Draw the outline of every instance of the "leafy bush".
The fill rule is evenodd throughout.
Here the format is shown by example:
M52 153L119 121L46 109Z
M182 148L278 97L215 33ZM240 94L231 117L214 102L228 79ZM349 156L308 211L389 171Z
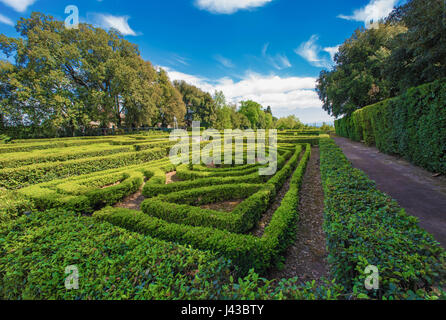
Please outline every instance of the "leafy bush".
M363 140L370 145L375 144L379 150L386 153L400 155L409 161L430 171L446 174L446 80L441 80L410 89L402 95L356 111L353 115L336 121L336 131L338 135L357 141Z
M166 178L164 170L171 170L175 167L167 162L169 161L164 159L140 165L102 171L85 175L58 180L31 186L18 190L19 193L30 199L39 210L45 210L55 208L62 208L81 213L87 214L104 207L108 205L113 205L120 201L124 198L138 191L142 185L144 179L149 179L148 183L155 181L162 184L162 179Z
M97 144L85 146L81 149L77 147L54 149L49 149L52 151L48 153L48 149L44 150L39 150L24 154L24 152L3 154L0 160L0 169L9 168L16 168L28 165L50 162L61 162L91 157L95 157L111 155L120 153L124 153L132 151L129 147L118 147L108 146L104 144Z
M432 295L431 289L445 281L446 277L446 253L432 236L420 228L416 218L408 215L389 197L376 189L375 185L363 172L353 168L340 149L333 140L323 139L320 144L321 156L321 172L325 196L325 226L332 274L340 284L357 297L386 298L403 299L420 297L425 298ZM377 266L380 274L380 290L367 292L364 285L365 278L364 269L370 265Z
M16 189L31 185L62 178L79 175L136 164L144 163L153 160L160 159L166 156L168 150L161 148L154 149L140 152L132 152L107 156L73 160L62 162L45 163L32 165L16 168L6 169L0 170L0 187L12 189Z
M0 144L7 144L11 142L12 140L12 138L6 135L2 134L0 134Z
M212 211L207 211L192 207L146 200L142 206L145 213L132 210L109 207L94 213L95 218L126 228L130 230L161 239L190 245L195 248L205 250L210 250L231 259L236 266L239 274L246 275L249 269L253 268L258 272L264 272L274 265L291 241L296 223L299 186L312 148L307 144L305 153L291 180L291 186L280 207L274 214L270 225L262 238L257 238L250 235L238 234L224 230L197 225L208 223L215 218ZM258 205L253 207L253 216L260 210L266 210L266 204ZM280 185L268 184L268 188L275 193L274 188ZM292 165L282 168L291 174ZM253 220L248 216L241 222L246 223ZM158 214L162 216L162 220L153 216ZM195 215L200 216L201 221L195 220ZM228 222L237 220L228 218ZM252 196L258 195L263 189ZM176 219L170 216L176 214ZM250 203L245 201L247 207ZM255 216L257 220L261 216ZM277 183L282 180L278 178ZM157 211L155 215L152 210ZM187 210L186 215L183 210ZM188 220L184 220L185 216Z
M36 213L28 217L24 216L8 224L0 225L0 299L20 300L25 299L67 299L72 300L113 299L215 299L230 275L231 267L228 261L216 258L211 254L156 240L78 215L61 211L51 211L46 213ZM73 264L79 269L79 290L66 290L65 285L65 268Z
M119 208L108 207L94 213L94 217L99 220L109 222L117 226L123 227L130 230L159 239L189 245L197 249L206 250L210 250L231 259L235 265L238 265L240 274L246 274L252 268L262 271L267 267L270 258L261 245L261 239L248 235L242 235L212 228L206 227L197 227L181 224L171 223L164 220L149 216L143 212Z
M2 189L0 187L0 224L9 221L18 217L22 214L33 209L32 203L26 198L22 195L16 192Z
M308 161L311 155L311 147L307 145L305 153L298 167L295 171L290 182L290 186L288 191L282 200L280 207L275 211L269 224L265 229L263 237L267 246L270 246L273 253L273 258L280 261L284 258L280 254L282 253L295 241L297 232L297 223L299 219L299 192Z
M158 198L148 199L143 202L141 208L144 213L171 222L185 224L193 226L211 227L236 233L241 233L246 232L253 228L262 215L267 210L268 205L275 194L274 190L271 186L264 187L257 185L225 185L201 188L162 196ZM219 201L230 200L234 198L234 194L243 196L252 195L241 203L230 213L204 209L191 205L191 202L214 203ZM190 204L185 205L167 202L185 202ZM253 194L255 190L260 190Z
M84 146L94 144L111 142L113 138L91 139L83 139L75 138L77 139L65 140L50 140L45 143L39 142L37 139L37 142L29 142L23 143L11 144L4 146L0 146L0 154L19 152L28 152L36 150L41 150L59 148L79 146Z

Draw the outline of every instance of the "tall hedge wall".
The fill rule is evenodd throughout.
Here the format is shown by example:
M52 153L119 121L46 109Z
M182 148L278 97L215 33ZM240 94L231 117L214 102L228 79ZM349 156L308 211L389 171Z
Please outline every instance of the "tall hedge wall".
M401 156L409 161L430 171L446 174L446 79L434 82L410 89L402 95L356 111L351 117L346 117L335 122L336 130L338 135L357 141L364 141L369 145L376 145L380 151Z

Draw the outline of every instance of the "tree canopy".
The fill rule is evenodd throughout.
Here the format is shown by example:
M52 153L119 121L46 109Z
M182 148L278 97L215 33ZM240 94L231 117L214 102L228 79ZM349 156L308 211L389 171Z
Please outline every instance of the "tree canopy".
M16 26L21 38L10 38L0 34L0 49L9 57L13 57L16 63L12 65L2 63L1 68L2 108L3 120L15 125L43 127L53 131L63 129L73 131L88 126L94 121L105 127L112 126L121 127L124 120L127 126L136 127L143 125L152 125L159 116L166 122L175 116L180 119L184 118L185 108L164 72L157 72L151 64L141 58L138 48L126 40L116 30L106 31L87 24L80 24L78 29L67 29L62 22L40 13L33 13L29 19L21 19Z
M331 115L338 117L351 114L356 110L366 106L400 94L411 87L446 77L446 2L442 0L411 0L406 4L394 9L387 19L375 24L369 29L359 29L341 45L335 57L335 66L330 70L323 70L320 74L317 84L317 92L323 103L323 108Z
M92 128L139 128L145 126L173 126L175 118L180 126L190 126L193 121L201 121L201 127L222 129L243 129L300 128L303 124L295 117L274 119L271 106L264 107L260 104L251 100L240 102L240 107L227 101L223 92L218 91L213 95L183 81L171 82L166 71L160 68L156 68L148 61L142 59L138 47L128 41L116 30L107 31L82 22L78 28L67 29L63 22L41 13L34 12L29 19L21 18L15 27L21 37L14 38L0 34L0 50L10 61L0 61L0 130L4 131L8 128L21 128L32 136L63 136L80 134Z

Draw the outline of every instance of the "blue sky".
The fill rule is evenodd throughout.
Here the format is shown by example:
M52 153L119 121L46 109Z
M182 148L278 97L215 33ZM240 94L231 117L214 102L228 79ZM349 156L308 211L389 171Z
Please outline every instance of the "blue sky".
M28 17L32 11L39 11L62 20L66 20L65 7L72 4L78 7L81 22L86 22L106 28L114 27L122 32L128 40L139 45L143 58L167 70L172 80L185 80L207 91L222 90L230 101L235 103L247 99L253 99L265 106L270 105L275 116L285 116L294 114L307 123L333 120L322 109L314 89L316 77L323 68L330 68L333 54L339 44L351 35L356 28L367 26L369 21L385 17L399 0L317 0L313 1L283 0L153 0L144 1L128 0L70 0L66 1L42 0L0 0L0 33L10 36L17 36L13 25L21 17Z

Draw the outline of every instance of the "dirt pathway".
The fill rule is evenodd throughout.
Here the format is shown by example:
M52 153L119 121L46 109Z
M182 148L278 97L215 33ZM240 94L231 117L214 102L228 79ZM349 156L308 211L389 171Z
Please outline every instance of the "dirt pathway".
M286 254L286 261L283 269L279 271L274 271L269 274L268 278L273 279L290 278L297 277L303 282L315 280L318 283L322 277L328 278L328 267L326 261L327 254L326 249L326 238L323 229L324 196L320 176L320 160L318 148L313 148L312 152L303 181L300 193L299 213L300 217L298 224L297 235L297 239L294 245L289 248Z
M420 219L420 226L432 234L441 245L446 248L446 177L433 177L433 174L423 169L413 165L402 159L381 153L375 147L368 147L361 143L351 141L345 138L338 137L334 137L336 143L340 146L344 153L356 168L363 170L372 180L376 181L378 188L389 195L397 201L402 207L406 209L407 213Z

